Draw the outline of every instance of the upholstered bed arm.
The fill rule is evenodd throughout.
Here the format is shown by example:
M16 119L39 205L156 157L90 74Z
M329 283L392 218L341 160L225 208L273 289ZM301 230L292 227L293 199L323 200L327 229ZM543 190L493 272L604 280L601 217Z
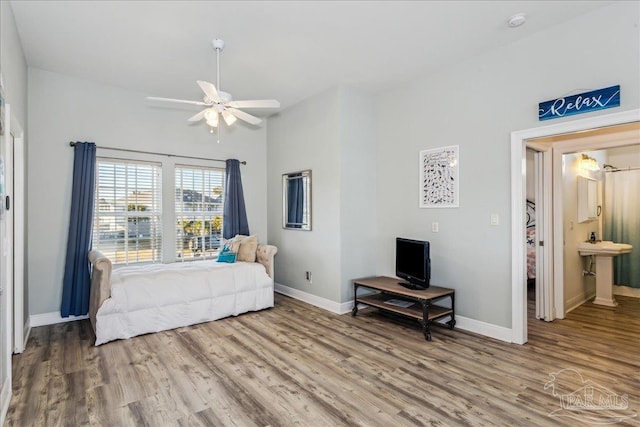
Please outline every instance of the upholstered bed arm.
M267 273L272 280L274 280L274 257L278 250L276 246L270 245L259 244L256 251L256 261L264 265Z
M111 261L100 252L93 249L89 254L89 260L92 264L91 283L90 298L89 315L95 333L96 327L96 315L98 310L104 301L110 297L111 280L112 265Z

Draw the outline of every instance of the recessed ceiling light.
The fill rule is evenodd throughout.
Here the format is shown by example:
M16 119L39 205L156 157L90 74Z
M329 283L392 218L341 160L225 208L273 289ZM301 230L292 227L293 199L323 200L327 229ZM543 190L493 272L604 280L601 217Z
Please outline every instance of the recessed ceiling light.
M507 23L510 28L514 28L518 27L522 25L526 22L526 15L523 13L517 13L510 17L507 21Z

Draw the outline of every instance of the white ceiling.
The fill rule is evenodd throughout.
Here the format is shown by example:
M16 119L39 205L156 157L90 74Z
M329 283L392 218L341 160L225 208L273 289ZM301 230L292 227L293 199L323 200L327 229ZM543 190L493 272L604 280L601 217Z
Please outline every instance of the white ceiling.
M221 87L238 99L276 98L284 108L338 84L351 85L372 93L389 88L404 80L525 37L611 3L606 1L270 1L12 1L11 3L28 65L39 68L158 96L198 100L202 95L194 80L200 79L215 82L215 52L211 46L211 39L222 38L227 42L221 55ZM517 12L525 12L529 19L524 26L514 29L507 28L506 19Z

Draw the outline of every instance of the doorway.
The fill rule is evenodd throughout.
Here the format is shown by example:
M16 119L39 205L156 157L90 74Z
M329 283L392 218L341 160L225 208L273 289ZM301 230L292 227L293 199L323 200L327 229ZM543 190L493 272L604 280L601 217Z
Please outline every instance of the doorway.
M629 123L640 122L640 109L628 111L561 123L553 125L513 132L511 133L512 221L512 343L524 344L527 340L526 244L524 229L526 222L526 153L527 143L534 140L541 141L547 137L546 143L554 143L559 139L569 137L579 141L569 143L565 140L562 144L552 145L552 173L554 177L562 176L562 153L588 148L588 144L597 144L593 141L588 142L583 138L576 138L576 133L596 130ZM555 220L552 226L553 231L545 262L549 261L553 263L553 270L549 275L550 281L543 286L546 293L553 300L551 310L555 309L555 317L563 319L565 310L564 303L563 274L563 251L556 248L562 247L563 221ZM553 197L553 207L547 206L544 214L549 218L562 218L563 201L559 191L554 188Z

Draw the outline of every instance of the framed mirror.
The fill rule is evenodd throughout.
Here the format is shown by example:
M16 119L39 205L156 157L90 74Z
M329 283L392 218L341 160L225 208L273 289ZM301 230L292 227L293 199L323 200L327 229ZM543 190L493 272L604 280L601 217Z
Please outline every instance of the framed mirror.
M288 229L307 231L311 231L311 169L302 171L283 174L282 178L283 188L283 228Z

